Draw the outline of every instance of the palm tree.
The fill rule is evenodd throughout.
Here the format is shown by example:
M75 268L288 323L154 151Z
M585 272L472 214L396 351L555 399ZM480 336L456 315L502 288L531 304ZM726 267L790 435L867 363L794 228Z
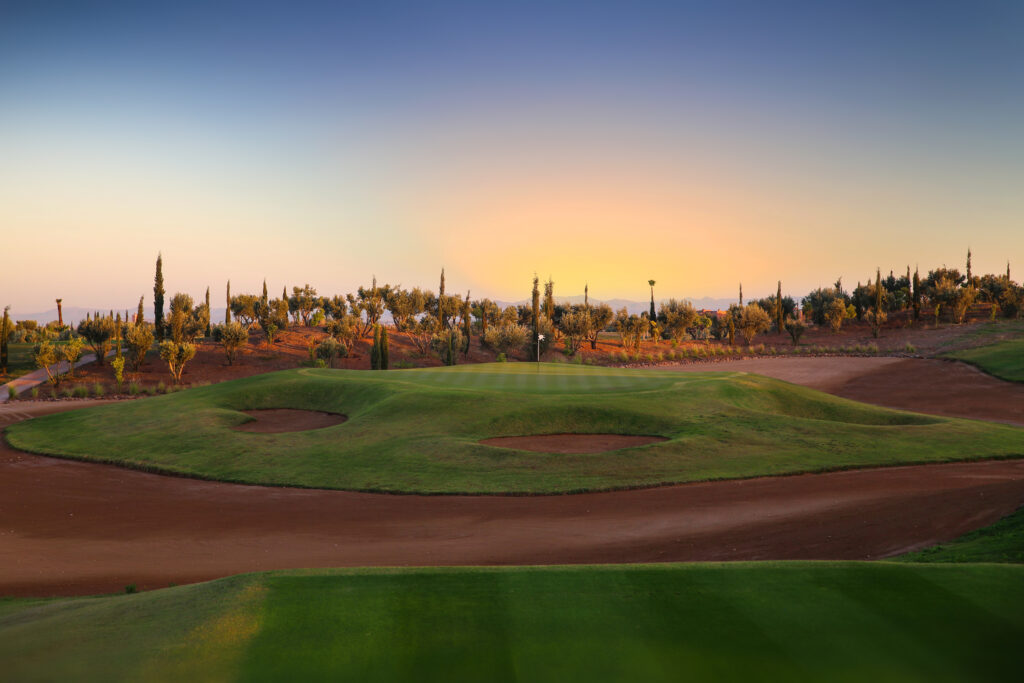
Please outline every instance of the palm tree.
M653 288L657 281L650 279L648 283L651 289L651 296L649 317L652 321L656 319L655 305L654 300Z

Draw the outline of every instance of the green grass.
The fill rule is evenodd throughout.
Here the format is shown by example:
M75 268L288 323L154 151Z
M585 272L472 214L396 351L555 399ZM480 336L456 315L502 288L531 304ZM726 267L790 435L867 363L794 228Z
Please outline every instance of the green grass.
M0 615L0 656L6 680L149 680L554 681L676 681L680 680L909 681L1014 680L1020 673L1020 644L1024 638L1024 567L1009 565L936 565L790 562L770 563L478 569L328 570L250 575L139 594L52 601L11 601Z
M583 366L510 363L382 372L303 369L256 376L164 396L41 417L8 427L7 438L13 446L35 452L121 464L144 469L239 482L374 491L437 493L556 493L868 466L1024 455L1024 430L1004 425L918 415L860 404L773 379L739 372L696 374ZM669 441L607 453L578 455L543 454L479 445L484 437L560 432L599 432L662 435ZM325 410L349 415L349 421L331 428L287 434L253 434L230 429L250 419L239 410L271 407Z
M976 366L987 373L1005 380L1017 382L1024 382L1024 336L997 342L993 344L947 353L947 357L955 358Z
M987 527L970 532L950 542L901 556L897 559L910 562L979 562L1024 563L1024 506L1012 514Z

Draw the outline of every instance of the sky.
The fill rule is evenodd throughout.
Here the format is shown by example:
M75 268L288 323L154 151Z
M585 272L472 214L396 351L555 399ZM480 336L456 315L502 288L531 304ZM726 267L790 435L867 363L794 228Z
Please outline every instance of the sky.
M208 285L221 297L228 278L235 293L310 283L324 295L351 291L370 280L434 288L444 266L449 290L513 301L527 296L534 273L554 279L556 294L579 295L587 282L593 297L645 299L655 278L657 297L732 297L741 281L748 298L773 293L780 278L785 292L797 296L841 278L851 286L876 270L961 265L970 246L976 272L1003 272L1007 261L1024 262L1024 2L801 2L393 2L114 3L0 0L0 299L18 311L46 310L59 295L67 305L122 308L151 297L154 259L162 251L167 290L200 296Z

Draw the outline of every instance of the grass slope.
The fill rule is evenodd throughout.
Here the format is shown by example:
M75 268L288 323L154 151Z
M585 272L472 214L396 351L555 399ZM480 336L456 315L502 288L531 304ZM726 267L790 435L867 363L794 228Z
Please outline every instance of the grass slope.
M1024 337L1005 340L993 344L947 353L947 357L955 358L976 366L987 373L1005 380L1017 382L1024 382Z
M912 562L979 562L1024 563L1024 506L1012 514L987 527L970 532L952 541L901 556L897 560Z
M373 491L435 493L556 493L864 466L1024 455L1024 431L1010 426L905 413L853 402L765 377L737 372L694 374L612 368L518 363L380 372L305 369L266 374L168 395L38 418L11 426L5 435L13 446L34 452L115 463L158 471L240 482ZM559 432L649 434L670 438L666 442L599 454L571 455L541 454L478 444L485 437ZM242 433L230 428L251 418L238 411L256 408L294 408L333 411L350 416L345 423L325 429L283 434Z
M763 680L898 681L1011 680L1019 674L1019 646L1024 634L1024 567L1009 565L902 565L890 563L792 563L476 569L331 570L250 575L141 594L37 603L12 601L0 616L0 657L7 680L222 680L485 681Z

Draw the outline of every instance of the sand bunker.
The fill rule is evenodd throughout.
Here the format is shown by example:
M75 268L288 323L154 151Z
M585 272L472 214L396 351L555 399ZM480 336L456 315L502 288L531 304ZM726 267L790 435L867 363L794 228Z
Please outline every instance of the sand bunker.
M537 452L567 454L597 453L644 445L668 440L664 437L611 434L564 434L556 434L498 437L481 440L482 444L492 446Z
M256 419L232 428L238 431L261 433L277 433L305 431L323 428L342 423L348 418L344 415L326 412L294 409L261 409L240 411Z

